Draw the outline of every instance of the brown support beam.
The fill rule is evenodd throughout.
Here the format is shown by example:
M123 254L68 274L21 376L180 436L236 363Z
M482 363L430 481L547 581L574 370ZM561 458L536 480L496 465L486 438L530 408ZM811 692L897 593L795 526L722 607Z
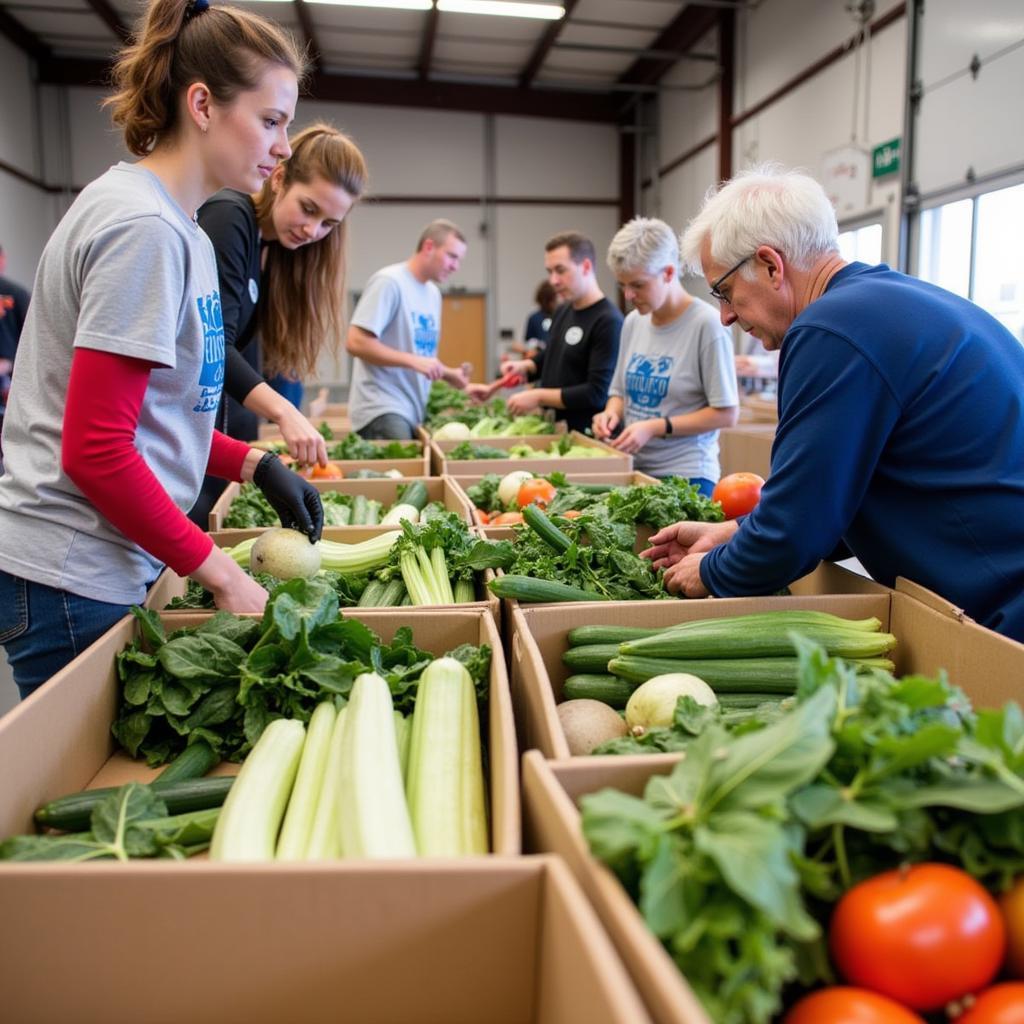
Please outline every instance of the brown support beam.
M706 34L716 26L718 19L718 11L708 8L698 8L688 3L681 12L659 35L647 48L654 50L685 54ZM634 62L619 78L620 84L656 84L675 63L673 58L642 58Z
M563 27L567 23L578 0L563 0L564 15L561 19L549 23L522 72L520 73L519 84L521 88L529 88L555 43Z
M45 60L51 56L51 50L45 43L2 8L0 8L0 35L4 36L14 45L28 55L39 61Z
M128 42L131 36L131 31L122 21L117 12L108 0L87 0L88 5L123 43Z
M295 11L303 34L306 48L312 62L314 73L320 70L322 52L319 46L309 9L304 0L294 0Z
M735 10L723 10L719 17L719 60L721 72L718 84L719 116L718 147L718 181L726 181L732 177L732 148L733 136L731 124L733 115L735 70L735 31L736 19Z
M439 18L439 12L436 5L436 0L433 0L431 9L427 12L417 67L420 80L425 81L429 78L433 55Z

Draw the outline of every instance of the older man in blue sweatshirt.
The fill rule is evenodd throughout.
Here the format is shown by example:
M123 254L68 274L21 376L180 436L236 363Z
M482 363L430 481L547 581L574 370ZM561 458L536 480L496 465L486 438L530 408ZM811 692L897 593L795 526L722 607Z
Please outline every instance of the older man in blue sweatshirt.
M736 323L780 354L778 392L779 418L770 476L756 510L740 521L717 524L680 523L656 533L646 555L665 567L667 588L694 597L769 594L794 581L844 544L877 580L891 586L900 575L934 590L995 631L1024 642L1024 348L996 319L975 305L944 290L881 266L844 262L838 255L836 218L824 191L811 177L766 166L738 175L706 202L683 236L683 260L706 276L726 326Z

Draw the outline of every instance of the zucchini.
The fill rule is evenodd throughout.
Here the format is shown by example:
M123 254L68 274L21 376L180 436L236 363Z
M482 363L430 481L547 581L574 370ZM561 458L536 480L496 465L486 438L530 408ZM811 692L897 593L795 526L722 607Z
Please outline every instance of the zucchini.
M400 502L411 505L417 509L417 511L422 511L427 504L429 499L428 491L426 485L420 481L414 481L404 486L398 488L397 495Z
M374 499L368 499L365 518L363 525L378 525L380 520L382 503Z
M413 524L418 523L420 518L420 510L415 506L408 503L400 502L394 504L383 518L380 525L385 526L399 526L403 520Z
M403 604L403 598L407 596L405 584L401 577L396 577L387 583L377 605L379 607L394 607Z
M573 672L590 673L607 673L609 662L620 654L618 645L613 644L594 644L566 649L562 656L563 664Z
M360 494L353 497L351 521L352 525L366 525L368 516L368 500L365 495Z
M574 628L568 632L568 644L573 647L595 644L620 644L631 640L658 634L665 630L640 627L587 625Z
M567 551L573 542L568 536L559 529L537 505L531 504L521 510L525 523L550 547L561 554Z
M165 783L200 778L205 775L220 762L220 756L213 751L209 744L202 740L188 745L157 777L155 781Z
M607 674L575 674L566 679L563 685L563 695L566 700L575 699L595 699L617 709L623 709L635 687L626 680Z
M169 782L157 781L150 784L154 794L166 804L170 815L218 807L223 803L234 781L234 776L218 776L213 778L180 780ZM64 796L45 804L35 812L34 819L40 826L72 832L89 829L92 810L107 797L117 792L120 787L103 787Z
M379 578L373 578L368 583L357 603L357 607L380 607L387 586Z
M717 692L770 693L792 694L795 690L799 662L797 658L757 658L688 660L620 655L609 662L608 669L616 676L638 684L656 676L671 673L686 673L698 676Z
M584 590L554 581L542 580L527 576L506 574L495 578L488 583L489 588L497 597L537 603L556 603L572 601L602 601L607 600L606 596L597 592Z

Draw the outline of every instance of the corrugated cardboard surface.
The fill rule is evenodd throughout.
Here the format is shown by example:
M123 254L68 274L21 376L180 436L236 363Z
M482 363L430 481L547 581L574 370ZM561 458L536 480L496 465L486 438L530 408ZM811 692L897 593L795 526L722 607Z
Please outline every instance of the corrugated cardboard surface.
M0 974L6 1019L23 1024L120 1024L124 1022L222 1024L412 1024L650 1024L641 1000L588 903L564 865L552 857L486 860L282 865L268 869L204 863L185 871L167 864L93 865L84 873L56 865L34 867L5 896L5 926L0 945Z
M749 424L719 431L720 463L722 476L738 472L751 472L767 479L770 473L771 463L771 449L775 434L775 423L762 425Z
M639 913L615 875L590 855L581 827L577 806L581 796L609 787L640 796L650 776L670 773L680 754L581 757L546 760L540 751L529 751L523 760L524 847L559 854L578 878L623 959L657 1024L711 1024L666 951L645 926ZM978 626L928 592L902 581L887 597L866 595L817 600L843 603L832 608L820 602L812 605L829 611L844 606L849 615L871 614L869 601L885 612L874 611L899 642L893 654L898 675L920 673L933 676L945 668L951 681L962 687L977 707L995 706L1020 697L1020 681L1024 676L1024 646ZM527 655L535 660L543 649L546 663L553 657L557 629L550 622L541 630L542 640ZM576 623L566 618L559 627L563 631Z
M352 495L363 495L381 502L386 509L398 499L398 489L416 481L426 485L429 501L441 501L448 510L458 513L466 522L472 522L471 505L463 492L449 479L424 476L399 479L347 479L310 481L320 493L335 492ZM222 530L232 502L239 496L241 484L231 482L210 511L208 530L212 532ZM335 529L357 529L366 527L341 527Z
M328 412L324 416L311 421L318 430L323 423L327 424L336 437L352 431L351 422L347 414L347 406L342 406L333 407L346 410L340 414L331 412L332 407L328 406ZM279 426L273 422L260 424L257 435L259 440L283 440Z
M597 440L574 431L568 435L572 443L601 449L607 454L600 459L588 458L565 458L540 455L536 458L516 459L485 459L452 461L446 457L449 452L463 442L453 441L432 441L430 447L434 475L462 476L498 472L503 474L516 469L524 469L540 474L556 471L567 473L611 472L627 472L632 470L632 456L624 454ZM471 443L506 449L516 445L527 445L542 451L546 450L556 438L551 435L517 438L479 438Z
M114 657L136 636L135 619L128 616L0 721L0 824L0 837L33 831L32 814L37 807L56 797L95 785L116 784L135 778L145 781L153 775L141 761L138 765L116 750L110 731L119 703ZM388 642L403 624L413 628L414 642L437 656L464 643L489 644L492 648L488 722L490 780L489 784L492 848L496 854L516 854L520 851L517 749L509 691L500 638L492 616L481 607L470 610L416 611L400 616L389 610L346 609L342 616L359 619ZM16 887L26 865L0 864L0 907L6 906L6 894ZM210 617L206 613L165 618L169 630L196 624ZM60 915L46 913L52 923Z

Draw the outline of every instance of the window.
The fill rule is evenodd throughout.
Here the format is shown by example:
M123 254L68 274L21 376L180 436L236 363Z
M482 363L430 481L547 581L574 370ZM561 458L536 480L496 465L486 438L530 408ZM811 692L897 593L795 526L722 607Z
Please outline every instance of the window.
M882 262L882 223L877 222L841 231L838 238L840 255L846 262L857 261L873 265Z
M1019 340L1024 341L1024 259L1021 254L1019 225L1024 223L1024 184L1019 184L921 211L917 276L973 301L997 318Z

